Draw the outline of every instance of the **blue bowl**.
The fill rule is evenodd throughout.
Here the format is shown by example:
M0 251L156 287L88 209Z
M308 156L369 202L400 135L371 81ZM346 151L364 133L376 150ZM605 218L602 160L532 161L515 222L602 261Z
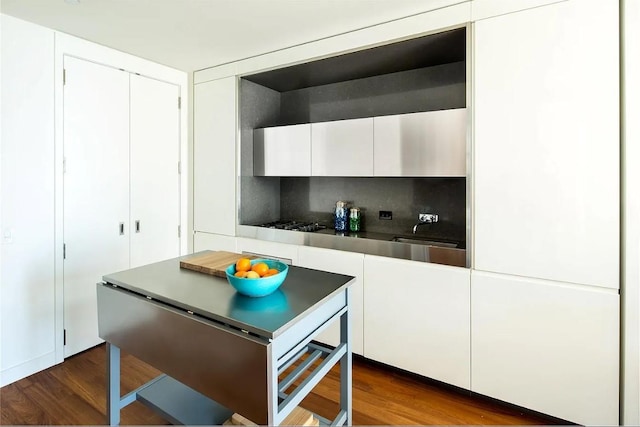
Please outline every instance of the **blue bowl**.
M251 297L260 297L268 295L277 290L284 281L288 272L288 265L280 261L265 259L255 259L251 261L251 265L262 262L266 263L269 267L279 270L279 273L268 277L252 279L242 278L234 276L236 271L234 263L226 268L226 275L229 282L239 293Z

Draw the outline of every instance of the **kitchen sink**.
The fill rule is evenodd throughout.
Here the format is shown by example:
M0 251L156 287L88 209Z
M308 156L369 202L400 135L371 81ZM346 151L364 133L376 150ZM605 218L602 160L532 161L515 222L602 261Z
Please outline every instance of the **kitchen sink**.
M418 237L408 237L396 236L389 240L395 242L424 245L441 247L448 248L457 248L458 244L456 243L435 241L426 239L422 239Z

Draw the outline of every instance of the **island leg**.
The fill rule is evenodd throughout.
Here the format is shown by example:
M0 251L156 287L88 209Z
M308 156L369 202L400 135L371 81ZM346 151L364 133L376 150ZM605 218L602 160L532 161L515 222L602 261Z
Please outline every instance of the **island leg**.
M112 426L120 424L120 410L121 406L120 387L120 348L108 342L106 343L107 359L107 417L108 424Z
M350 308L341 315L340 322L340 341L346 345L346 353L341 357L340 364L340 411L344 411L346 416L345 425L352 426L352 352L351 341ZM348 302L350 299L350 287L347 293Z

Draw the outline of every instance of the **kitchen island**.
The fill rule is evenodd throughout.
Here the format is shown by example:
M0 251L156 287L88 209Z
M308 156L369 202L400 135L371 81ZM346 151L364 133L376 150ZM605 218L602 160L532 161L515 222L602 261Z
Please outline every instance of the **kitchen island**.
M107 343L107 408L109 425L119 424L121 408L137 400L160 412L168 421L178 424L221 424L235 412L259 424L279 425L335 364L340 363L340 408L333 421L317 416L323 424L351 425L351 363L349 287L354 277L291 266L287 278L277 291L265 297L253 298L240 295L222 278L180 268L180 261L205 254L201 252L104 276L104 283L97 283L99 334ZM165 373L124 396L120 396L119 367L120 348ZM340 320L340 342L334 349L314 343L314 338L332 323Z

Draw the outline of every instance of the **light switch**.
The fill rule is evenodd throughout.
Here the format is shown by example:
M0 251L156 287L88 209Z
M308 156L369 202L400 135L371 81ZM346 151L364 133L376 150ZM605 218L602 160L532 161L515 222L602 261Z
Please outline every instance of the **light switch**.
M13 229L11 228L5 228L3 231L3 243L5 244L9 244L13 243Z

